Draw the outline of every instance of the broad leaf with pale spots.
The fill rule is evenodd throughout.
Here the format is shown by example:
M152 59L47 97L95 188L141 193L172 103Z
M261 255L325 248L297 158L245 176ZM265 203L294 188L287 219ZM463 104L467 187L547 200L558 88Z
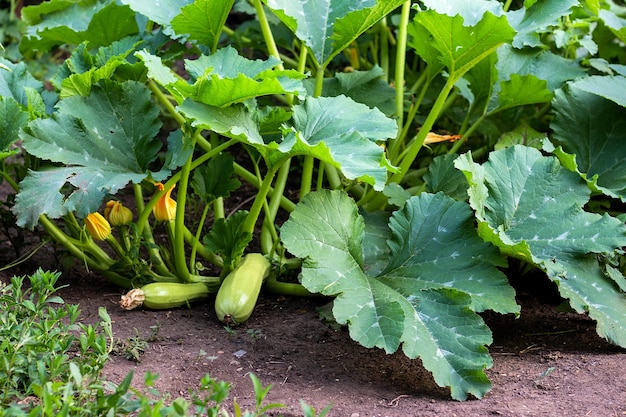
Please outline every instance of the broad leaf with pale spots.
M480 398L490 389L490 383L483 371L493 364L486 347L491 341L491 333L476 311L490 309L505 313L519 313L513 290L497 267L505 264L496 248L480 239L474 229L472 213L468 205L441 194L425 194L408 199L404 208L395 212L389 220L387 230L382 226L382 217L361 216L355 202L343 192L326 190L308 194L296 208L281 230L281 236L287 249L296 256L303 258L302 283L308 290L335 297L333 313L339 323L349 325L351 337L366 347L379 347L391 354L401 346L407 357L421 359L425 367L432 372L438 384L450 387L453 399L465 399L469 393ZM368 267L369 262L379 263L385 257L375 255L385 253L381 246L387 236L387 266L375 277L369 271L381 271L380 266ZM364 247L365 242L379 247L376 251ZM367 259L372 253L375 259Z
M586 212L583 208L589 200L591 191L577 173L566 170L555 157L545 157L535 148L517 145L509 148L491 153L488 161L481 165L472 161L470 154L461 155L455 165L464 172L470 184L469 197L479 223L479 233L484 239L497 245L503 253L529 262L542 268L552 280L556 282L561 295L569 300L572 307L579 312L587 312L597 323L597 332L613 343L626 347L626 296L614 279L604 273L595 254L612 255L617 248L626 246L626 225L615 217Z

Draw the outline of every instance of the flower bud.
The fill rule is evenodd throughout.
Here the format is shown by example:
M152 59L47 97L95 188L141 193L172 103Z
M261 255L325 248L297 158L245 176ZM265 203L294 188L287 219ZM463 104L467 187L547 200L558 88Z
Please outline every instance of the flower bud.
M175 185L174 185L162 196L156 204L153 209L153 213L155 217L158 221L169 221L175 219L176 215L176 208L177 204L176 201L171 198L171 193ZM155 186L160 191L164 190L164 187L162 183L156 183Z
M88 232L94 239L102 241L106 239L111 233L111 227L108 221L98 212L94 212L87 215L85 219L85 224Z
M129 224L133 220L133 215L130 209L122 205L122 202L111 200L106 203L106 207L104 211L104 216L109 222L113 226L121 226Z

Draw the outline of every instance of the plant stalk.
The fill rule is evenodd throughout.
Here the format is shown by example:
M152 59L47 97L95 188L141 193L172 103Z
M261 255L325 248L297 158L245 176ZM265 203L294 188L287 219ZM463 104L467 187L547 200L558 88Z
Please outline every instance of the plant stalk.
M190 272L187 266L185 251L185 240L184 235L185 225L184 221L185 217L186 200L190 173L194 155L190 155L180 171L180 176L179 187L177 195L176 217L174 220L174 234L173 249L174 261L177 275L185 281L189 281Z
M411 0L404 2L401 9L401 14L396 49L395 78L394 84L396 93L395 98L395 115L398 127L398 135L395 139L391 140L389 145L392 149L396 148L395 142L400 139L399 135L402 133L404 122L404 107L405 77L406 49L408 33L408 26L411 7Z
M405 175L408 173L410 168L422 147L425 139L427 135L431 130L445 105L448 96L454 87L454 81L450 78L449 78L434 104L416 138L410 146L407 152L404 156L399 166L399 171L391 176L390 182L400 183Z

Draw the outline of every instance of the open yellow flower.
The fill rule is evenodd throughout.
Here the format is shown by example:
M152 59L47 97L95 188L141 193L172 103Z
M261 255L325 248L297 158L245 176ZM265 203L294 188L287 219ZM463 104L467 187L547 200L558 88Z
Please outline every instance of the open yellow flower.
M155 217L158 221L169 221L175 219L176 215L176 208L177 204L175 200L171 198L171 193L175 185L170 188L167 191L159 200L156 204L153 209L153 213ZM160 191L164 190L164 187L162 183L156 183L155 186Z
M113 226L121 226L129 224L132 221L133 217L132 211L128 208L122 205L122 202L111 200L106 203L106 207L104 211L104 216L109 222Z
M85 219L85 224L88 232L94 239L102 241L106 239L111 233L111 226L107 220L98 212L94 212L87 215Z

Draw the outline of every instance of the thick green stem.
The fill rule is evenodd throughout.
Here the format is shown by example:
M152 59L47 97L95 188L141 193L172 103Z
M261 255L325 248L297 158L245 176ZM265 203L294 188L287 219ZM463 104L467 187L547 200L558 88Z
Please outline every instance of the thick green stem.
M212 204L213 207L214 219L220 219L225 218L225 212L224 201L223 197L219 197L214 200ZM210 207L210 204L206 206Z
M222 30L227 36L231 37L235 37L236 31L226 26L222 26ZM239 36L238 39L240 39L242 43L248 44L253 43L251 39L245 36Z
M399 166L399 171L391 177L390 182L400 183L405 175L408 173L410 168L422 147L425 139L427 135L431 130L445 105L448 96L454 87L454 80L449 78L430 111L416 138L410 146L407 152L404 156Z
M303 158L301 179L300 186L300 199L301 199L312 190L314 163L314 158L308 155Z
M395 115L398 127L398 134L401 134L404 123L404 94L406 53L407 38L408 30L408 25L411 7L411 1L407 1L402 5L400 23L398 29L398 33L396 51L395 82L394 80L396 94L395 97ZM391 140L390 147L395 148L394 141L399 140L399 135L393 140Z
M281 59L280 55L273 36L270 26L264 11L263 6L260 0L253 0L252 2L257 14L257 15L263 36L265 42L268 49L269 54L273 56L278 59ZM280 69L284 69L281 63L279 66Z
M203 210L195 236L195 241L200 241L200 236L202 232L204 225L210 206L209 204L206 204ZM189 259L189 270L195 274L196 272L195 262L197 250L197 245L192 245L191 251Z
M129 266L133 264L133 260L129 257L127 253L116 239L111 233L105 240L110 247L112 248L115 253L120 259L125 264Z
M262 226L260 241L262 252L266 255L271 255L278 241L278 234L274 225L276 216L280 205L281 197L283 197L284 192L289 175L291 159L288 159L279 169L276 178L274 190L269 203L265 205L265 219Z
M187 265L185 251L185 240L184 236L185 224L185 214L187 191L193 156L191 155L181 169L180 174L179 189L177 195L176 217L174 221L174 231L173 252L176 271L178 276L187 281L190 274Z
M297 67L298 72L302 73L304 74L306 69L306 65L308 54L308 49L305 45L301 44Z
M388 181L390 183L400 183L409 172L411 167L423 145L425 139L445 107L449 95L453 88L457 78L450 76L432 107L425 121L414 140L410 143L408 149L403 153L399 164L399 168L398 172L392 175ZM361 201L367 204L369 210L379 209L385 205L388 199L385 196L370 190Z
M100 274L105 277L108 281L117 286L121 288L128 289L132 289L133 287L132 281L130 279L126 278L115 272L111 271L100 271Z
M340 189L342 186L342 181L338 171L334 166L324 163L323 166L324 171L323 172L327 181L328 181L331 189ZM317 189L322 189L321 183ZM322 167L319 168L322 169ZM320 181L321 182L321 178Z
M379 57L380 66L384 73L383 78L388 83L389 65L389 29L387 25L387 18L384 16L378 24L378 28L380 47L380 52Z
M401 151L404 143L408 135L410 128L428 89L430 82L426 82L422 87L420 93L409 109L408 115L405 119L404 125L396 140L391 141L388 153L389 160L395 164L396 159ZM416 83L417 84L422 85L427 76L426 72L424 71ZM417 86L413 87L417 89Z
M284 191L286 187L287 181L289 177L289 173L292 160L288 159L281 165L279 169L277 174L274 188L270 198L270 201L268 205L268 211L266 214L266 218L272 223L274 223L279 207L280 207L281 197L283 197Z
M320 296L320 294L311 293L304 287L301 284L295 283L282 282L277 280L275 275L271 274L264 283L264 288L268 290L273 293L283 295L302 297Z
M17 182L13 179L13 177L5 172L4 165L2 171L0 171L0 175L1 175L3 180L4 180L10 185L13 190L17 192L19 190L19 186Z
M155 82L149 79L147 86L152 92L158 100L159 102L176 121L181 126L185 125L186 121L185 117L180 114L176 109L172 103Z

